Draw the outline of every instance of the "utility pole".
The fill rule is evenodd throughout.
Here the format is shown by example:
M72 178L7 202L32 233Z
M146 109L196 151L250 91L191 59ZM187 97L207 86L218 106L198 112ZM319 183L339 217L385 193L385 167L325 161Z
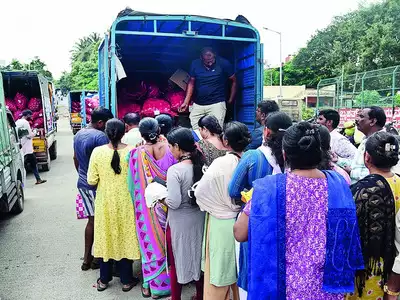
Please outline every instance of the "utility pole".
M279 65L280 73L280 99L282 99L283 98L282 87L283 74L282 67L282 33L268 28L264 27L264 30L270 31L274 33L279 34L280 44L280 61Z

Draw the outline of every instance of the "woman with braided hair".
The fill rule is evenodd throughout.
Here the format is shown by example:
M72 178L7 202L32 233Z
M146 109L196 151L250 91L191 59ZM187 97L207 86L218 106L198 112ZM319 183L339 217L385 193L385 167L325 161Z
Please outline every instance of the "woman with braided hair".
M365 271L358 273L356 294L347 299L396 299L400 294L400 256L396 257L400 249L400 221L398 213L400 208L400 177L392 172L391 168L396 165L399 159L399 145L395 136L386 132L377 132L368 138L365 148L364 162L370 174L350 187L356 204L358 221L360 229L361 243L365 266Z
M120 274L121 283L123 284L122 290L126 292L130 290L138 283L138 279L133 277L132 261L140 259L140 254L138 241L136 233L135 218L135 213L132 204L127 182L128 170L128 163L126 158L132 147L122 143L121 140L125 132L125 126L123 122L117 119L111 119L106 124L105 130L110 142L106 145L95 148L91 156L88 172L88 183L93 186L97 186L97 192L95 202L94 256L101 258L100 267L100 277L97 282L97 291L103 291L108 287L108 283L112 280L112 260L116 261Z

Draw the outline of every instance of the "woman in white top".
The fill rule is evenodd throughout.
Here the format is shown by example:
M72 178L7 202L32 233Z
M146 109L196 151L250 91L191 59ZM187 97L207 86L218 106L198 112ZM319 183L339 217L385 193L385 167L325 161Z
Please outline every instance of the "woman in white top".
M204 273L204 299L209 300L222 300L229 299L231 289L232 291L234 300L238 298L238 290L237 285L235 241L233 234L233 227L237 216L241 207L232 201L228 193L228 186L234 171L242 155L244 150L250 142L251 136L247 126L239 122L231 122L227 124L223 137L224 146L229 149L227 154L214 160L203 176L198 185L195 192L196 200L201 210L206 211L205 230L203 244L202 267Z

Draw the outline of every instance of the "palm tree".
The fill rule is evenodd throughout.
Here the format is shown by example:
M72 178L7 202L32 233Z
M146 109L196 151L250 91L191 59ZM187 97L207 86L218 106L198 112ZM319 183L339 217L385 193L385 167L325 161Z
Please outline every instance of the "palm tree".
M73 48L70 52L71 52L71 58L72 62L85 62L89 60L94 45L95 45L101 40L100 35L97 33L91 33L90 35L79 39L79 41L75 43L74 47Z

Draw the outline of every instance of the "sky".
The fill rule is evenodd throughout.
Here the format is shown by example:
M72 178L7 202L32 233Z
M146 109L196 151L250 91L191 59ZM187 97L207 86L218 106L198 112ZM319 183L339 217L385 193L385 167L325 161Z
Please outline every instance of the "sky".
M121 10L128 6L135 10L150 12L170 14L192 14L233 19L239 14L244 15L260 32L265 51L264 58L272 66L279 65L279 35L262 29L266 27L282 33L282 46L283 60L287 55L296 53L300 48L305 46L307 42L318 29L323 29L331 22L333 17L357 9L360 3L371 2L376 0L302 0L242 0L200 0L194 1L160 0L131 1L117 0L107 1L81 0L35 0L20 0L18 1L1 1L0 31L1 35L0 50L0 61L8 63L14 58L27 62L35 56L39 56L47 65L49 69L57 79L64 70L70 71L70 50L78 39L93 32L105 33ZM262 1L264 9L259 6Z

